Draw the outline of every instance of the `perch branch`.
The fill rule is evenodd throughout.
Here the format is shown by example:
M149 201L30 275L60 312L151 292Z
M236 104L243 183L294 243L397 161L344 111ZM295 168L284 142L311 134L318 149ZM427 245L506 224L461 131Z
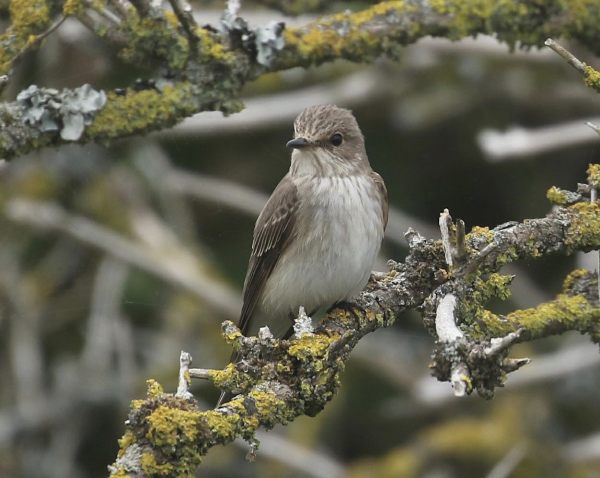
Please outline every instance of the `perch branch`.
M270 428L279 423L285 424L300 415L315 416L335 394L346 359L360 339L374 330L392 325L401 312L419 307L423 311L424 323L438 340L432 366L434 375L443 380L456 380L459 394L475 389L483 396L491 396L495 387L502 384L507 374L528 362L522 359L507 359L510 344L572 330L588 333L595 341L600 339L598 302L596 276L586 271L576 271L567 277L564 291L556 300L526 311L516 311L503 318L483 309L490 297L505 295L510 279L496 273L504 265L522 259L595 248L600 245L598 202L583 201L569 206L555 208L546 217L500 226L496 229L474 228L465 238L466 266L492 243L496 246L479 261L477 268L466 275L461 269L440 274L447 266L441 241L427 240L411 229L406 235L410 251L403 263L390 262L389 273L375 275L365 291L348 308L332 310L315 331L306 330L301 336L286 340L272 339L268 333L257 337L244 337L232 322L223 323L223 335L239 354L240 361L221 370L202 371L215 385L232 393L235 397L216 410L201 411L194 399L183 399L164 392L157 383L151 382L146 400L136 402L130 412L118 459L111 468L112 476L179 476L191 474L211 446L229 443L238 436L250 441L259 427ZM597 167L590 166L590 179Z
M296 27L287 27L282 23L273 23L251 30L240 16L229 20L221 29L197 27L183 14L178 25L168 21L165 10L152 7L150 3L138 0L126 17L117 8L107 17L103 7L95 2L85 2L83 7L65 11L65 15L74 16L116 47L121 60L139 66L158 65L170 75L146 80L146 87L123 88L105 92L107 103L93 112L80 135L64 138L55 130L45 130L42 122L31 121L31 105L19 101L0 104L0 158L9 159L46 146L74 142L105 141L170 127L186 117L202 111L219 111L229 115L243 108L238 98L243 85L267 72L324 63L342 58L358 62L370 61L381 55L395 57L401 48L427 36L444 37L454 40L480 34L491 34L511 46L540 46L548 34L575 38L597 53L599 48L594 33L600 21L600 6L595 2L568 0L553 3L553 7L541 10L535 1L493 3L486 9L462 0L428 1L384 1L359 11L329 15ZM1 63L6 71L13 55L23 47L18 41L49 28L50 18L29 15L24 8L18 12L25 28L17 31L15 22L3 36L6 45ZM595 88L599 83L596 71L586 66L588 84ZM197 55L189 55L195 44L189 40L198 36ZM97 22L90 13L102 17Z

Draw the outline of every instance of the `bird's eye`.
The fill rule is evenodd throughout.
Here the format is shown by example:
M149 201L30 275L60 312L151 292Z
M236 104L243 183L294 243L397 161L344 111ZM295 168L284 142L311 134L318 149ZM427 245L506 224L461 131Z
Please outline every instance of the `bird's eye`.
M330 141L332 145L337 146L341 145L343 138L342 134L338 133L335 133L330 137Z

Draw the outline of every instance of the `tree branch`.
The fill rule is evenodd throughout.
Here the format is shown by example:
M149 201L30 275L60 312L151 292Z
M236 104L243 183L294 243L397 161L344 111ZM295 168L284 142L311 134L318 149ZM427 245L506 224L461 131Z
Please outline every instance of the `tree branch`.
M8 159L45 146L73 142L105 141L169 127L193 113L217 110L229 115L243 108L237 97L243 85L266 72L324 63L342 58L358 62L369 61L380 55L396 56L402 47L427 36L439 36L455 39L481 34L492 34L513 47L541 46L549 34L574 38L598 53L597 26L600 22L600 5L592 0L547 1L542 9L538 1L528 0L519 3L473 2L450 0L432 2L424 0L383 1L361 11L326 16L296 28L286 28L283 23L274 23L252 30L241 17L225 18L219 28L195 26L182 8L178 26L171 12L154 8L142 1L134 2L136 9L128 9L125 16L121 7L111 10L97 3L73 0L64 4L65 15L75 16L103 38L117 46L121 59L136 66L158 65L163 74L140 87L121 89L106 93L106 104L92 114L81 135L73 139L61 137L56 130L44 130L42 122L25 121L32 107L19 101L0 105L0 157ZM45 16L43 21L26 23L26 32L48 28L50 20ZM7 44L17 44L22 35L10 29L4 34ZM12 0L21 18L28 18L22 2ZM14 47L8 54L3 63L10 62L15 53ZM597 83L594 75L588 82L592 87Z
M505 265L513 261L600 247L600 203L584 201L565 207L557 207L545 217L501 226L494 229L474 228L469 235L455 234L453 249L461 249L463 241L466 256L449 271L442 241L427 240L411 229L406 235L410 251L403 263L390 262L390 272L373 277L367 288L351 305L331 311L314 333L309 331L289 340L277 340L267 334L257 337L244 337L232 322L223 323L224 338L240 354L240 360L222 370L205 370L201 373L218 387L238 395L218 409L201 412L195 401L164 393L158 384L150 382L147 400L133 402L117 461L111 468L112 476L183 476L192 474L206 452L215 444L227 444L238 436L251 441L255 431L261 426L268 429L279 423L284 424L301 415L315 416L333 396L339 385L340 374L352 350L361 338L374 330L392 325L400 313L412 309L422 310L426 327L438 339L433 355L432 373L441 380L453 380L460 395L476 390L484 397L491 397L496 386L502 385L507 374L527 362L523 359L507 359L512 343L575 330L590 334L593 340L600 341L600 311L595 274L578 270L567 277L564 292L553 301L525 311L516 311L502 318L484 308L490 297L507 297L510 278L496 273ZM593 182L599 166L590 166L588 182Z

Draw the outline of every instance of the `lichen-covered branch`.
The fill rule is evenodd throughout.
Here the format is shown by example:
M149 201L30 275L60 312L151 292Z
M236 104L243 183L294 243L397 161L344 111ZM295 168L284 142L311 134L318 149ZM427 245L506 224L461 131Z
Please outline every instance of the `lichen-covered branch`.
M229 443L238 436L251 441L258 427L270 428L279 423L285 424L299 415L316 415L334 395L339 385L341 373L352 350L361 338L376 329L392 325L398 315L407 310L416 309L422 311L425 324L437 340L433 356L432 373L441 380L453 380L460 395L476 390L483 396L491 397L496 386L502 385L507 374L528 363L528 359L509 359L507 355L512 344L573 330L588 334L597 342L600 331L600 310L595 276L587 271L575 271L566 279L564 292L554 300L531 309L500 316L486 309L487 301L493 297L507 298L511 278L498 273L502 266L510 262L556 253L566 253L600 247L600 202L590 202L583 187L578 202L553 209L546 217L503 225L493 229L475 228L465 237L460 230L450 232L448 241L460 242L449 247L463 252L449 268L441 241L428 240L411 230L406 234L410 252L402 263L390 261L390 272L373 276L366 290L352 303L332 310L315 331L306 330L289 340L278 340L267 334L245 338L231 321L223 324L224 338L239 354L240 360L221 370L203 370L200 376L208 378L218 387L232 392L236 397L218 409L201 411L193 399L164 393L155 382L151 382L147 399L133 402L118 458L110 470L113 477L188 476L202 460L202 456L214 445ZM595 183L600 167L591 165L587 182ZM451 229L451 222L443 221Z
M600 52L600 5L594 0L551 0L542 4L535 0L511 2L448 0L418 0L382 1L362 10L325 16L300 27L290 28L278 21L252 30L242 18L228 11L218 26L197 26L175 1L175 10L162 10L150 2L95 2L84 0L57 2L11 0L10 7L13 24L1 37L0 72L7 71L23 49L38 44L52 23L51 14L75 17L114 47L122 60L135 66L152 67L158 74L145 82L103 93L108 99L103 107L91 113L81 134L75 138L60 136L60 130L49 130L26 120L30 106L19 101L0 104L0 158L9 159L45 146L71 142L104 141L169 127L186 117L202 111L218 110L228 114L239 111L243 106L237 98L243 85L267 72L322 63L342 58L359 62L370 61L381 55L394 56L404 47L426 36L442 36L453 40L479 34L492 34L512 46L540 46L549 35L575 38L595 52ZM587 66L586 81L592 88L598 82L596 71Z
M335 6L339 6L339 2L336 4L330 0L257 0L255 2L285 13L295 15L311 13L331 11L332 4ZM351 6L356 3L365 5L368 4L378 3L378 0L365 0L361 2L352 2Z
M47 0L11 0L9 4L9 11L11 19L11 25L5 32L0 35L0 74L7 74L11 69L14 59L20 56L25 51L32 48L37 42L36 35L40 34L51 25L50 9Z
M494 34L501 40L513 47L518 44L524 47L541 46L546 38L553 35L576 38L593 51L599 52L599 33L594 25L600 18L600 6L592 0L552 1L544 2L543 6L534 1L513 2L444 0L402 0L381 2L360 12L344 13L321 18L302 27L285 30L286 45L275 63L279 68L306 64L318 64L340 57L356 61L366 61L382 54L394 56L401 46L409 44L428 35L445 37L454 40L479 34Z

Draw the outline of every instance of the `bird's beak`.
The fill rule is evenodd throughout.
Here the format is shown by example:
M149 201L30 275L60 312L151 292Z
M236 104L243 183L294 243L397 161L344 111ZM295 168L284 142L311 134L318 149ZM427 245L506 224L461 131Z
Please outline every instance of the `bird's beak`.
M311 143L304 138L300 137L291 140L286 143L286 147L292 149L299 149L307 146Z

